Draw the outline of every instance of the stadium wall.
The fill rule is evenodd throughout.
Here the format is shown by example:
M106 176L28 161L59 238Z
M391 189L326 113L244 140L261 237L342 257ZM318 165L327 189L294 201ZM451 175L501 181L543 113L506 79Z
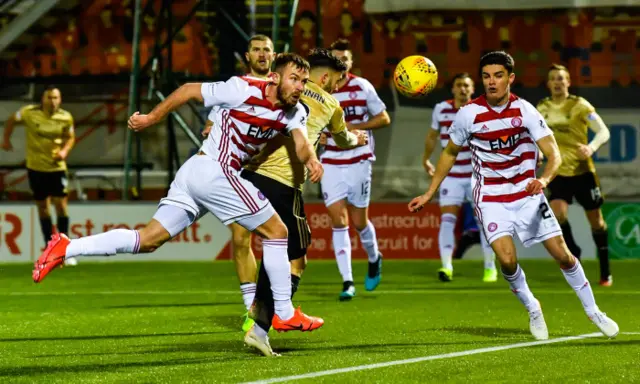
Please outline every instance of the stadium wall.
M371 219L376 227L380 249L386 258L403 259L438 259L438 249L439 207L435 204L430 204L418 214L409 214L404 201L393 203L373 203L370 208ZM91 261L118 261L227 260L231 258L230 231L211 215L207 215L153 254L123 255L116 257L92 257ZM38 257L44 244L35 207L27 204L2 204L0 208L0 262L31 262ZM144 203L88 203L84 204L70 204L70 236L74 238L98 233L115 228L141 228L155 212L156 204ZM614 203L605 205L604 210L610 230L610 241L613 258L639 258L640 232L640 203ZM331 247L331 225L326 209L323 204L307 204L306 209L313 236L309 254L310 259L334 259ZM588 224L580 207L571 206L569 216L577 243L582 246L584 258L595 258L595 251ZM548 258L541 245L526 249L519 246L518 252L521 258ZM352 227L351 236L353 247L353 257L359 259L367 258ZM476 245L466 254L465 259L481 259L481 249ZM262 253L259 239L255 236L252 245L258 257Z

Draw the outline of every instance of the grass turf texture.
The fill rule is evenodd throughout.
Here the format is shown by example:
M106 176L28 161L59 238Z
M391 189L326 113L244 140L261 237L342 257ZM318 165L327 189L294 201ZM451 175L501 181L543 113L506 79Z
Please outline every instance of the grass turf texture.
M0 382L102 382L244 382L382 362L532 341L526 312L503 280L493 284L481 283L482 269L481 261L456 262L453 283L440 283L436 277L437 261L385 261L382 282L376 292L365 292L362 281L366 272L366 262L354 263L358 293L352 302L337 301L342 286L335 262L311 261L294 301L307 313L325 318L325 327L312 333L271 334L271 346L285 356L276 359L259 356L242 345L241 316L244 310L232 263L91 263L87 257L76 267L56 270L39 285L32 284L30 265L0 265ZM614 341L601 337L312 378L301 382L625 382L640 381L640 335L620 335ZM598 330L587 320L578 299L553 261L522 261L532 291L542 303L551 338L592 333ZM640 262L613 262L614 286L608 289L597 286L597 263L584 262L600 307L619 323L622 332L640 332L637 277L640 272Z

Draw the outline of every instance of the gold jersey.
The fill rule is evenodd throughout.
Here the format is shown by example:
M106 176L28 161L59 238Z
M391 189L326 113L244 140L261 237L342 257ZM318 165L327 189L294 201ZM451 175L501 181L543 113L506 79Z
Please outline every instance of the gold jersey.
M559 147L562 159L562 163L558 171L558 175L563 176L574 176L590 172L595 173L595 167L592 159L580 160L577 154L579 144L588 145L588 133L589 125L588 123L590 116L596 110L588 101L581 97L573 95L570 95L565 101L559 104L555 103L548 97L542 100L537 106L538 111L544 116L547 124L553 132Z
M288 186L302 190L307 174L306 167L296 158L295 145L291 138L280 135L268 142L264 149L247 164L245 168L275 180ZM344 114L337 99L309 80L301 97L301 101L310 109L307 124L308 140L316 146L322 131L326 126L334 134L347 131Z
M40 105L31 105L21 108L15 115L17 121L25 125L26 129L26 167L29 169L42 172L48 172L63 171L67 169L65 160L54 160L54 155L58 153L63 147L70 136L73 132L74 126L73 117L69 112L59 108L53 115L49 116L44 112Z

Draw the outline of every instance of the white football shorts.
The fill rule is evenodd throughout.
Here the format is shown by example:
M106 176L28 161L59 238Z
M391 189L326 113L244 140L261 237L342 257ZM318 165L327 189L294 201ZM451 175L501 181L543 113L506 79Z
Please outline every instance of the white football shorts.
M183 164L176 174L167 196L160 201L159 205L172 205L183 209L191 213L195 217L201 217L207 210L217 217L222 223L226 225L236 222L251 231L265 223L275 212L272 206L265 196L250 182L240 177L238 172L206 155L194 155Z
M509 203L485 202L480 201L477 205L481 222L489 244L503 236L513 236L517 234L523 245L528 247L556 236L562 235L561 228L550 207L543 193L528 197Z
M323 164L324 172L321 182L321 186L323 194L324 204L328 207L338 201L346 199L349 204L359 208L365 208L369 206L370 196L372 165L370 161L362 161L358 163L346 165L341 165Z

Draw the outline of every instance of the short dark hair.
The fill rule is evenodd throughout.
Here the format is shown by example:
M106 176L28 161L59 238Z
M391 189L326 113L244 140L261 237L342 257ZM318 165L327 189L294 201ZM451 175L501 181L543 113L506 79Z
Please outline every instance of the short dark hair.
M275 59L274 64L275 71L280 72L289 64L292 63L296 68L305 70L309 71L310 67L309 63L301 56L295 53L282 53L277 55Z
M461 72L463 73L458 73L454 75L451 81L451 83L452 87L454 83L459 79L464 79L468 78L472 80L473 82L473 80L469 73L465 72Z
M54 90L54 89L58 89L59 91L59 89L56 85L50 84L48 85L44 88L43 93Z
M513 57L507 53L503 51L494 51L486 54L481 57L479 67L479 73L481 76L483 67L489 65L503 65L510 75L513 71L515 64Z
M326 67L338 72L342 72L347 70L347 65L329 50L322 48L315 48L310 51L307 60L309 64L312 69L317 68Z
M555 63L554 63L550 65L548 69L548 73L554 70L563 71L567 74L568 78L570 76L569 71L565 66Z
M251 37L248 42L247 50L249 51L251 48L253 40L254 41L267 41L271 43L272 47L274 46L272 40L267 36L263 34L258 34L251 36Z
M329 48L329 49L333 50L344 51L351 50L350 44L349 40L348 40L344 38L340 38L332 43Z

